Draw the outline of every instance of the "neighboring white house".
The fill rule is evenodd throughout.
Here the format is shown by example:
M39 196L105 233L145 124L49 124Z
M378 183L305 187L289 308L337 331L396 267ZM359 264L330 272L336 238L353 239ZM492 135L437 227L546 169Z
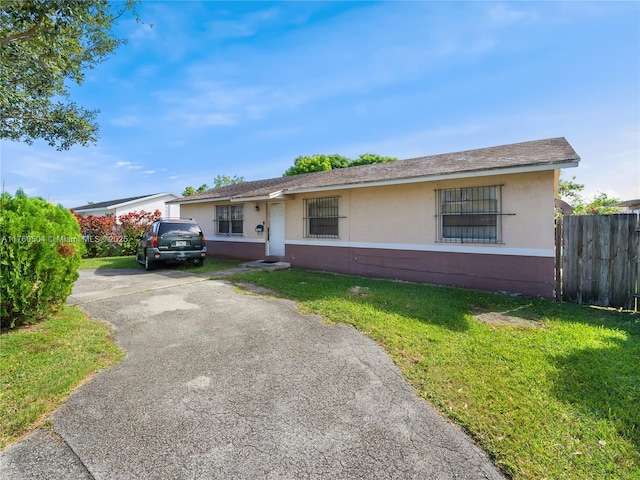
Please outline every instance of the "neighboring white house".
M640 213L640 199L634 199L619 203L613 206L620 207L620 213Z
M132 212L139 212L143 210L146 212L153 212L158 209L164 217L180 217L180 204L168 204L166 203L180 197L171 193L157 193L159 194L146 195L107 201L89 204L73 208L71 210L84 217L91 215L96 216L108 216L116 218L122 215Z

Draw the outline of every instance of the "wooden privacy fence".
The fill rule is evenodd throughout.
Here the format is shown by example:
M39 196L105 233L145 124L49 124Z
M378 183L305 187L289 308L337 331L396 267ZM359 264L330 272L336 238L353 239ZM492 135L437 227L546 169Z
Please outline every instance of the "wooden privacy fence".
M607 307L623 308L638 311L638 299L640 232L640 214L613 214L611 215L570 215L559 218L556 223L556 298L563 301Z

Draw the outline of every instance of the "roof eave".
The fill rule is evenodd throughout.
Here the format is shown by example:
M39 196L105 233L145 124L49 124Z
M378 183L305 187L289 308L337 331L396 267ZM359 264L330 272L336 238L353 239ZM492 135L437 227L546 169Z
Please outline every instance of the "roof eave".
M111 205L107 208L118 208L132 204L141 202L145 202L162 196L169 195L177 196L171 193L160 193L158 194L150 195L126 202Z
M108 210L112 210L116 208L112 206L102 206L104 207L92 208L72 208L73 212L80 212L84 213L91 212L103 211Z
M177 199L166 203L178 204L182 205L183 204L188 204L205 203L209 202L230 201L231 197L227 196L225 197L211 197L196 199L187 200L183 200Z
M230 200L232 202L241 202L248 201L246 202L257 201L266 201L283 199L285 198L285 194L283 190L278 190L268 194L249 196L243 196L231 197Z
M226 201L232 203L249 202L268 201L278 199L283 199L285 195L283 190L278 190L267 194L244 196L232 196L214 197L210 197L192 200L175 200L168 203L185 204Z

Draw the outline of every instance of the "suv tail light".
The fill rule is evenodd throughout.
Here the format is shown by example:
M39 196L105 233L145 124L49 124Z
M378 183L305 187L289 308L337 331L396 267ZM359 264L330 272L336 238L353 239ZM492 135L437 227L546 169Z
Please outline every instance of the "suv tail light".
M201 244L203 248L206 246L204 234L203 236L202 232L200 236L201 238Z
M153 248L157 247L157 245L158 241L157 236L153 236L151 244Z

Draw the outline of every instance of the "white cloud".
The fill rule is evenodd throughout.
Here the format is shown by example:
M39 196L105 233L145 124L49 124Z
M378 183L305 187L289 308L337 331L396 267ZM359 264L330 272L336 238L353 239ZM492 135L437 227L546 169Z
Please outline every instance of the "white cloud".
M528 13L514 8L512 4L499 3L491 6L488 12L488 18L492 25L503 26L511 25L520 21L528 17Z
M2 153L2 174L8 192L23 186L28 194L54 200L66 206L72 206L86 203L85 193L75 197L74 192L96 192L110 185L116 178L113 170L103 165L116 165L118 160L95 149L87 149L75 148L69 151L59 152L42 143L38 142L32 146L15 142L3 142Z
M115 163L115 166L119 168L124 168L128 170L139 170L143 168L143 166L138 164L135 164L129 161L119 161Z
M263 28L273 23L281 17L282 11L277 7L270 7L272 8L248 12L239 17L234 17L226 16L224 11L218 13L219 18L206 24L211 37L218 38L236 38L249 37L254 35Z
M248 118L255 119L261 117L264 111L270 108L268 104L270 96L263 87L251 87L235 86L227 82L213 82L197 78L187 83L184 90L164 91L156 94L160 101L170 107L165 113L165 119L180 125L185 125L189 127L222 126L234 125Z
M123 116L111 119L110 123L117 126L126 127L138 126L142 124L142 120L140 117L132 115Z

